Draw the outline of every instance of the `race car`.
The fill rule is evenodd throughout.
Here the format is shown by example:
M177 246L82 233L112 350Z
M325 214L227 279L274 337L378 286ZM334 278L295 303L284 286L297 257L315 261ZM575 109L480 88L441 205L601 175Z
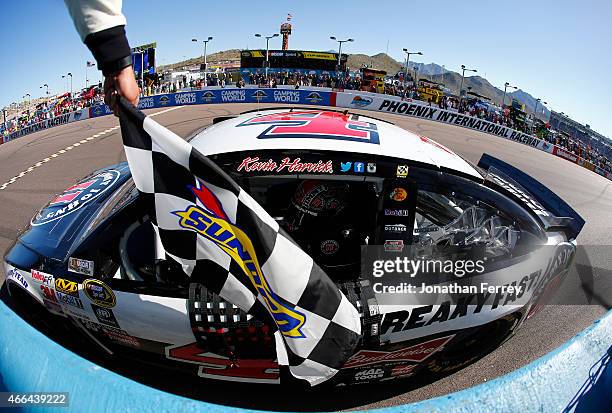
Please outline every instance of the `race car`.
M362 334L358 346L331 383L342 385L454 372L495 349L541 306L544 298L562 281L572 261L583 219L554 193L518 169L486 154L475 166L441 144L398 127L389 122L349 112L277 107L214 119L213 124L189 139L191 144L210 159L249 193L329 276L360 313ZM4 257L7 287L12 298L45 323L80 336L110 358L141 360L202 378L259 383L281 383L281 378L271 326L235 307L199 283L187 277L175 260L164 254L126 162L95 171L55 197L35 215ZM414 260L436 259L453 263L475 255L482 261L482 271L450 278L446 273L423 279L423 289L453 285L461 291L437 294L434 301L422 302L416 293L399 291L404 287L385 284L364 261L371 248L375 257L408 255ZM487 285L494 290L473 290L475 285Z

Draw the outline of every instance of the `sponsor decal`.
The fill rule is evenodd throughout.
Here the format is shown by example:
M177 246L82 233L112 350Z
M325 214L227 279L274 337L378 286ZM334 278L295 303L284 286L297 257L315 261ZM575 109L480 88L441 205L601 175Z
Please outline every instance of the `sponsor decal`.
M175 103L177 105L184 105L193 104L197 103L196 93L192 92L188 92L190 93L178 93L174 95Z
M55 278L55 290L78 298L79 297L78 290L78 283L73 281L68 280L61 278Z
M75 121L80 119L82 116L82 111L77 111L73 113L73 117Z
M159 99L159 104L162 106L167 106L170 102L170 98L166 95L162 95Z
M44 285L41 285L40 288L43 294L44 298L45 299L52 302L56 303L57 301L56 294L55 296L55 291L52 287Z
M406 165L398 165L397 167L396 176L399 177L403 178L407 177L409 171L409 167Z
M403 240L385 240L384 245L384 250L387 252L400 252L404 249L404 244Z
M191 363L198 366L198 377L245 382L270 383L279 383L279 370L278 365L274 360L258 359L241 359L235 360L228 357L209 352L201 348L195 343L190 344L166 347L166 357L171 360L182 362Z
M367 172L370 173L376 173L377 168L376 163L368 163L367 166Z
M135 348L141 348L141 343L138 338L131 335L128 332L117 327L97 324L88 319L78 318L85 328L106 338L113 342L118 344ZM111 311L106 309L101 309L105 311Z
M362 370L356 373L354 377L355 382L356 381L367 381L369 380L382 378L384 375L384 370L380 368L372 368L370 369Z
M120 176L120 172L116 170L110 170L98 174L87 180L71 187L67 189L60 195L50 202L50 204L38 213L33 219L31 223L32 226L43 225L60 219L79 210L86 205L98 197L114 185Z
M354 162L354 166L353 171L356 173L364 173L365 168L363 162Z
M395 377L409 377L413 375L414 373L414 369L419 365L415 364L411 364L407 365L398 365L393 367L390 372L390 376Z
M119 328L119 325L111 309L98 306L94 304L91 304L91 307L97 320L102 324L114 327Z
M54 286L54 276L37 270L32 269L31 272L31 276L32 280L40 284L46 285L49 286Z
M393 232L406 232L407 228L406 225L402 224L388 224L384 226L384 230L386 231Z
M352 162L341 162L340 167L341 172L346 172L350 171L352 164Z
M81 299L68 294L58 291L56 291L56 295L58 302L66 304L76 308L83 309L83 305Z
M365 107L371 104L373 100L371 98L363 97L362 97L358 95L353 98L351 104L357 107Z
M190 187L194 194L205 208L195 205L188 206L186 210L173 212L179 219L178 223L180 227L191 230L211 241L230 257L234 262L240 266L263 298L264 303L277 322L282 335L287 338L306 338L302 328L306 320L306 315L297 310L293 305L284 301L277 295L269 284L259 263L252 241L244 232L230 221L217 197L204 185L200 184L198 188Z
M320 160L316 162L302 162L301 158L297 158L293 159L288 157L283 159L279 162L269 159L267 161L263 161L258 157L248 157L243 159L236 169L237 171L252 172L296 173L333 173L333 164L331 160L326 161Z
M267 94L265 91L258 89L251 95L252 97L253 98L258 102L267 98Z
M338 251L339 247L339 243L335 240L329 239L330 240L325 240L321 242L320 247L321 252L325 255L332 255L336 253Z
M446 344L455 336L453 335L443 337L434 339L411 346L390 352L373 350L360 350L348 359L342 368L344 369L372 365L385 365L391 363L402 362L412 362L419 363L425 360L435 353L443 349Z
M25 289L29 288L28 287L28 283L23 276L18 270L14 268L10 268L7 273L7 278L13 280L19 284Z
M399 202L403 201L407 198L408 194L406 190L404 188L400 187L395 187L391 192L389 196L391 200Z
M280 138L299 138L345 140L375 144L379 144L379 137L376 124L364 121L352 120L350 116L341 113L324 111L294 111L256 116L241 123L236 127L244 127L256 125L267 125L266 129L258 135L257 139Z
M322 101L323 99L321 95L317 92L312 92L307 95L306 100L310 102L311 103L316 104Z
M99 280L95 279L88 279L83 282L83 291L87 298L91 301L98 306L106 308L113 308L116 304L116 299L115 295L109 286L103 282Z
M246 99L246 91L244 90L222 90L221 93L221 100L224 102L244 102Z
M69 258L68 269L69 271L89 276L94 276L94 262L92 261L81 259L71 257Z
M215 96L216 97L214 93L210 91L205 91L202 95L202 99L204 102L209 103L214 100L215 100Z
M274 90L273 97L275 102L282 102L299 103L300 99L300 92L297 90Z
M392 209L385 209L384 211L384 215L387 216L402 216L406 217L409 216L409 210L405 209L398 209L400 210Z
M104 112L101 105L97 105L92 108L94 115L99 116L101 116L103 113Z
M381 335L399 333L427 326L438 326L442 329L447 328L445 324L459 318L478 316L485 322L495 317L494 314L488 315L482 315L486 313L492 313L499 309L512 305L524 296L528 298L533 294L535 295L541 286L545 286L551 278L542 270L538 270L509 283L496 286L496 292L485 290L480 292L461 294L455 297L454 301L444 301L436 305L417 306L410 309L386 313L381 324Z
M116 343L127 346L135 348L140 348L141 346L140 341L135 337L131 335L124 330L121 329L102 326L100 330L108 339Z

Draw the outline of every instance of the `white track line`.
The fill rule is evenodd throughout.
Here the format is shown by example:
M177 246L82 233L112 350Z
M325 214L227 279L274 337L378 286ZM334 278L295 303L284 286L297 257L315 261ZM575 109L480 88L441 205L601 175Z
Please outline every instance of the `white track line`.
M0 186L0 190L3 190L11 184L28 173L32 172L37 168L48 162L53 158L56 158L60 155L75 148L90 142L97 138L121 128L117 125L113 127L83 139L64 148L36 163L1 185ZM176 106L148 115L149 117L153 117L174 110L181 108L183 106Z

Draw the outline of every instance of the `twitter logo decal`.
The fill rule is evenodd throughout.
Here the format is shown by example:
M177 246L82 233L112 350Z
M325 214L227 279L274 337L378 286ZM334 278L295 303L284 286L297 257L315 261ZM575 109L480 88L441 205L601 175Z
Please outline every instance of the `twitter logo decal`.
M351 169L352 163L353 162L341 162L340 166L341 172L347 172Z

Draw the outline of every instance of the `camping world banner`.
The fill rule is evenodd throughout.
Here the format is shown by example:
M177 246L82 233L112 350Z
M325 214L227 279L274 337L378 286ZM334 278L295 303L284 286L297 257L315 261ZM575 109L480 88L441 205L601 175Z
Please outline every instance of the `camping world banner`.
M275 328L277 358L280 366L287 366L293 376L315 385L332 378L353 353L361 333L359 313L309 255L297 246L261 206L216 165L180 137L160 125L120 98L119 103L120 122L124 147L135 184L149 212L150 219L166 259L177 262L193 282L201 283L224 299Z

